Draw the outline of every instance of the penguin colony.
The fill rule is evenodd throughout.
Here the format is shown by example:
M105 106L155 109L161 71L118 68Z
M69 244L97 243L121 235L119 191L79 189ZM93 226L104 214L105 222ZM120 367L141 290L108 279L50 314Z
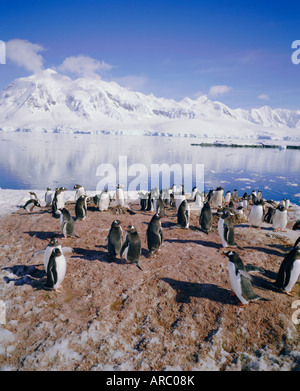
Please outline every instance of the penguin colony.
M239 306L243 307L251 301L269 301L253 292L252 278L249 272L254 270L264 275L264 269L249 264L245 265L237 252L232 249L240 249L235 240L233 217L238 219L242 217L247 220L250 226L260 230L264 222L272 225L274 231L285 231L287 223L287 211L290 205L289 200L284 199L279 203L263 199L262 192L253 190L251 194L244 193L242 197L238 196L237 188L233 192L227 191L224 197L223 187L218 187L214 190L210 190L208 194L199 192L195 186L192 190L191 197L187 200L183 184L178 193L174 184L172 188L159 191L156 187L149 192L139 192L139 200L140 210L154 213L146 231L146 238L149 258L158 252L163 242L163 234L161 219L165 217L165 208L176 208L177 216L177 224L173 228L189 229L190 211L190 204L194 203L200 212L198 229L208 235L212 228L213 208L217 208L218 222L217 227L222 251L228 249L221 254L228 258L228 272L232 289L231 294L236 296L239 300ZM47 187L45 195L45 205L50 206L53 217L60 219L60 228L63 238L72 237L78 237L74 232L75 222L86 220L88 213L88 203L92 202L98 207L99 211L108 210L113 200L120 207L126 207L125 196L122 186L118 184L114 200L106 189L99 194L89 198L83 186L76 184L73 189L75 193L75 217L73 218L65 205L64 197L65 187L58 188L54 191ZM123 229L120 220L115 219L111 224L107 239L107 251L113 261L117 257L124 258L126 263L132 264L142 271L139 261L142 247L140 236L135 226L131 224L124 228L126 235L123 241ZM45 289L52 289L59 292L67 270L67 264L63 249L56 238L52 238L45 250L41 250L44 255L44 266L47 278ZM300 275L300 236L290 252L286 254L278 271L276 280L271 286L277 290L292 296L292 290ZM23 207L29 213L36 207L41 207L40 202L35 194L30 191L30 198ZM300 220L293 225L293 230L300 230ZM128 207L129 212L136 214Z

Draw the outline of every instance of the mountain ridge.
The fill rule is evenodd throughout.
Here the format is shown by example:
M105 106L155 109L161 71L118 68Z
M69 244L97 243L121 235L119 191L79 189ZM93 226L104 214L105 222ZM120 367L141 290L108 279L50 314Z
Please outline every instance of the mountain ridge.
M219 135L253 137L258 134L269 134L265 137L283 137L286 132L293 138L298 135L300 127L300 110L279 109L273 109L268 106L263 106L257 109L232 109L220 102L210 100L205 94L194 100L188 97L178 101L171 99L161 98L126 89L113 81L105 81L99 78L79 78L74 80L49 68L30 76L16 79L0 92L0 127L2 131L22 130L33 131L87 132L108 131L126 131L134 129L142 134L146 132L162 132L179 133L184 132L201 136Z

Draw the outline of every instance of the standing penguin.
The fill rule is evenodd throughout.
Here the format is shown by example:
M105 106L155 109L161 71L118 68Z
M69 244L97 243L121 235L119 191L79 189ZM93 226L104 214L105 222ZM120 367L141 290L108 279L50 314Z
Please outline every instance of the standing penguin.
M141 252L141 243L139 235L135 227L131 225L129 225L125 230L127 231L125 239L125 241L122 246L120 254L121 258L123 256L123 252L126 261L136 265L140 270L142 270L138 263Z
M51 190L51 188L47 187L45 194L45 202L46 206L48 206L52 204L53 199L54 195L54 191Z
M291 292L293 287L297 281L300 275L300 250L299 243L296 242L294 248L287 254L282 262L278 272L276 282L275 280L274 286L292 297L293 295Z
M159 197L156 201L156 213L160 215L162 218L165 214L165 208L164 203L161 197L161 195L159 195Z
M147 237L147 241L149 253L149 257L151 257L154 252L158 251L160 246L162 243L163 239L162 228L161 224L160 219L162 216L160 214L156 213L152 218L148 226L146 233Z
M61 208L63 209L60 209L61 214L60 216L61 232L63 233L64 237L65 238L74 236L78 237L74 232L74 221L68 210L65 208Z
M83 220L86 218L87 214L87 197L86 195L82 195L77 199L75 207L76 222L78 220Z
M62 250L61 246L60 246L58 241L56 238L52 238L44 251L44 267L47 274L47 270L50 257L52 252L55 248L60 248L58 249Z
M195 199L195 206L200 209L204 208L203 207L203 197L200 191L197 191L197 192L194 199Z
M199 221L200 229L207 234L211 230L212 226L212 214L209 202L205 202L201 211Z
M223 197L224 189L221 187L217 187L213 192L210 202L211 202L213 208L214 207L218 208L222 207L223 201Z
M269 206L268 210L264 217L264 221L270 224L274 223L273 222L273 218L275 213L275 209L271 206Z
M125 205L125 197L122 185L119 185L118 183L116 193L116 198L117 206L119 206L124 207Z
M46 271L47 273L47 280L46 284L45 289L53 289L57 291L58 292L60 292L60 288L63 281L65 277L66 271L66 260L60 248L55 248L52 252L50 256Z
M225 195L224 200L225 205L227 205L231 200L231 192L228 190Z
M100 212L101 211L108 210L110 203L110 196L108 192L108 189L104 189L101 193L99 197L98 207Z
M39 202L35 199L31 199L27 201L23 207L26 211L31 212L33 211L34 207L40 207L40 206Z
M227 210L225 211L224 211L218 222L218 232L222 243L222 247L225 248L229 246L237 246L235 242L234 235L234 225L232 221L231 216L232 214Z
M223 254L229 258L228 263L228 270L232 288L235 294L240 301L239 306L243 307L251 301L255 301L259 300L268 301L268 300L254 293L251 282L252 278L248 273L247 269L239 255L233 251L231 251Z
M280 204L276 209L273 218L273 222L272 224L274 231L285 231L285 228L287 224L287 210L284 206Z
M122 229L120 220L114 220L111 225L108 236L108 251L110 255L114 260L116 256L120 254L122 246L122 241L123 231Z
M60 209L64 208L65 202L64 197L65 191L67 191L68 190L64 187L60 187L59 189L56 189L53 199L52 204L52 215L55 217L59 216L61 213Z
M196 195L198 191L198 189L196 186L192 188L191 199L191 200L195 202L196 198Z
M81 195L86 195L86 191L85 191L84 187L79 184L75 184L77 185L74 185L73 190L75 190L75 201L77 201Z
M30 191L32 192L29 192L31 200L32 199L34 199L38 201L39 203L39 200L36 194L37 193Z
M182 228L188 229L189 227L190 211L190 207L187 201L187 200L184 199L181 203L178 209L177 214L177 226L179 226Z
M260 229L263 223L264 213L263 205L263 201L261 200L255 202L252 207L249 215L248 218L249 223L250 227L255 226Z
M147 192L144 193L140 191L139 193L138 191L139 199L140 210L143 211L147 209Z
M234 189L232 195L232 199L234 202L238 202L239 198L238 196L238 192L237 189Z

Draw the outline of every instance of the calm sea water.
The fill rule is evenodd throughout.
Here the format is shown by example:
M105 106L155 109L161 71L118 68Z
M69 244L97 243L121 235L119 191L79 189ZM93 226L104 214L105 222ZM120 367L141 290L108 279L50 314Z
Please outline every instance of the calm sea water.
M59 187L63 185L71 190L76 182L82 185L88 190L96 190L98 184L102 177L98 175L101 165L108 164L115 168L117 176L116 180L119 184L119 173L120 155L126 160L128 169L134 165L142 165L149 173L148 180L143 181L143 188L151 188L150 177L151 165L155 164L180 165L183 171L184 165L188 165L193 170L187 175L191 175L191 186L195 184L195 166L200 164L204 164L204 189L207 191L221 185L225 191L229 190L238 189L240 196L245 192L251 193L252 189L262 190L264 198L278 200L288 198L293 202L299 204L300 198L300 150L257 149L249 148L224 148L192 146L194 139L145 136L124 136L102 135L65 134L0 133L0 187L4 189L42 189ZM136 178L137 175L128 175L128 184ZM170 177L170 184L173 185L174 177Z

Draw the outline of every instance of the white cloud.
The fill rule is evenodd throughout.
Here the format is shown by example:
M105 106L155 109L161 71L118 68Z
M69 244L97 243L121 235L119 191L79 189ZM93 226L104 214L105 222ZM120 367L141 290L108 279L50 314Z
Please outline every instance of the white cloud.
M57 67L57 70L61 72L69 72L85 77L93 77L98 76L99 73L103 73L112 70L113 66L103 61L100 61L91 57L82 55L72 56L66 58L61 65Z
M43 69L43 57L38 53L45 50L41 45L32 43L26 40L18 39L12 39L6 43L6 57L12 61L16 64L25 68L29 71L36 73Z
M224 85L214 85L216 86L212 86L209 91L209 95L213 97L217 97L228 93L228 92L232 90L232 87L231 87Z
M115 81L122 86L130 90L136 91L140 91L142 89L146 86L148 82L148 78L144 76L132 75L128 75L126 76L121 77L117 78L114 78Z
M265 94L260 94L258 97L259 99L264 100L269 100L269 96Z

